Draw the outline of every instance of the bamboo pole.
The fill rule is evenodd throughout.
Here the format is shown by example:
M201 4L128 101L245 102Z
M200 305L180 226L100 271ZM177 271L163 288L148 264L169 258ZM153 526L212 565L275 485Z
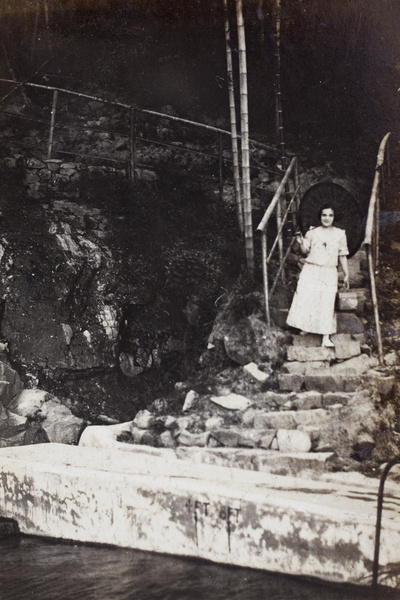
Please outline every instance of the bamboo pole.
M268 326L272 325L271 324L270 312L269 299L269 293L268 272L267 249L267 231L263 229L262 234L262 262L263 278L264 296L265 310L266 318Z
M379 188L380 178L380 168L384 161L385 154L385 150L388 139L391 134L389 131L384 137L381 142L378 153L374 180L368 210L367 220L365 232L364 244L371 244L372 235L374 222L374 216L377 196Z
M297 157L296 160L294 174L295 197L295 202L293 206L293 216L294 228L296 232L299 228L298 217L299 210L300 204L300 196L299 192L300 188L299 171Z
M380 260L379 245L380 247L380 195L378 194L376 205L376 209L375 218L376 218L375 227L376 232L375 235L375 274L378 274L379 270Z
M55 125L57 105L58 95L58 91L54 90L53 94L53 98L51 114L51 118L49 138L48 147L47 158L51 160L53 147L54 135Z
M279 259L279 263L281 267L283 258L283 244L282 221L282 196L277 203L276 218L277 228L278 234L278 243ZM284 284L285 278L284 270L282 271L282 280Z
M367 257L368 261L369 272L371 288L371 295L373 306L377 337L378 349L378 353L380 365L384 363L381 330L380 324L378 302L376 288L375 272L375 268L371 246L370 244L366 244Z
M228 0L223 0L224 6L225 32L226 54L229 99L231 138L234 185L234 192L237 209L237 216L240 231L243 233L244 229L243 216L243 204L242 200L239 161L238 140L236 116L236 110L234 89L232 57L230 28L228 8Z
M133 107L130 112L130 171L129 169L130 175L130 181L133 189L133 187L136 181L135 162L136 140L136 111Z
M242 166L242 183L244 226L245 247L247 268L250 279L254 279L254 246L252 222L252 209L251 196L250 173L249 131L248 112L247 70L246 57L246 47L242 0L236 0L236 9L238 36L239 56L240 96L241 122L241 144Z
M42 85L25 81L23 82L19 82L18 87L27 86L54 91L56 89L62 93L103 103L128 109L132 108L132 104L127 104L116 101L109 100L99 97L52 86ZM202 129L206 131L210 131L226 135L230 135L230 132L224 129L178 117L146 109L140 109L136 107L136 110L143 114L165 118L172 121L181 123ZM255 140L251 140L252 145L256 147L262 148L272 152L276 151L276 146L266 144ZM12 79L0 78L0 82L13 83L17 83L17 81ZM14 89L6 95L13 93ZM42 68L49 60L40 67ZM238 135L238 139L242 136Z
M22 87L22 93L25 103L29 102L24 89L24 85L30 85L34 87L42 87L32 83L28 83L29 79L31 79L37 75L41 71L45 65L49 63L51 59L47 59L31 76L23 82L17 82L17 80L14 80L14 83L19 83L16 87L11 90L0 99L0 104L8 97ZM5 81L10 82L10 80L0 79L0 81ZM57 88L55 88L47 88L53 90ZM61 91L63 90L58 90Z
M291 173L295 166L296 162L296 158L294 157L291 162L283 178L278 187L270 204L264 214L262 219L258 225L257 230L262 231L266 228L268 222L276 207L282 193L287 183Z
M219 194L219 198L222 203L223 197L223 188L224 184L223 169L223 145L222 134L219 134L218 138L219 140Z

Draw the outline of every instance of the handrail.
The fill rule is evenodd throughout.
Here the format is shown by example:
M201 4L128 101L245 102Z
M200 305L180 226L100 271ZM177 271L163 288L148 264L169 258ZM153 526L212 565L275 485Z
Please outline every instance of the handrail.
M295 238L292 238L287 249L285 254L283 254L283 234L288 217L292 210L293 204L296 203L296 209L298 209L299 200L298 167L297 158L293 157L286 171L284 176L275 193L273 198L257 228L262 234L261 244L262 248L262 264L265 310L268 326L271 326L270 309L270 300L275 289L279 278L284 272L284 268ZM272 286L269 291L268 271L268 267L271 257L277 246L279 249L279 268ZM277 226L277 233L268 254L267 233L267 228L270 218L274 213L276 214ZM294 182L294 191L290 199L286 201L286 209L282 217L282 201L284 197L288 195L289 180L292 175Z
M381 476L378 494L377 507L377 514L375 534L374 556L372 574L372 586L376 589L378 582L379 559L380 545L381 524L383 507L384 489L384 485L388 474L392 467L400 463L400 455L397 455L386 464Z
M297 159L295 156L291 161L287 170L281 182L276 191L274 196L263 217L257 228L257 231L264 231L272 214L274 211L281 197L283 191L287 183L291 173L297 163Z
M231 132L215 126L200 123L179 117L147 109L141 109L134 105L119 102L106 99L91 95L62 88L29 82L16 82L16 81L4 78L0 78L0 82L10 83L14 84L18 83L22 86L28 86L51 91L54 93L55 91L86 99L111 105L130 110L134 109L140 113L158 117L200 128L209 131L230 136L231 136ZM265 144L256 140L249 140L253 145L270 151L276 151L276 146Z
M379 185L381 177L380 169L384 163L387 140L391 134L389 131L382 140L379 148L375 170L375 175L370 200L366 225L365 232L364 244L371 244L373 232L374 220L374 214L378 195Z
M376 289L376 276L379 263L379 243L380 199L381 187L383 183L382 168L384 164L387 147L387 142L390 136L390 132L383 137L380 145L377 157L374 180L369 203L364 242L367 254L369 272L371 289L371 296L374 312L374 317L377 335L379 360L380 364L384 363L382 337L381 332L378 301Z

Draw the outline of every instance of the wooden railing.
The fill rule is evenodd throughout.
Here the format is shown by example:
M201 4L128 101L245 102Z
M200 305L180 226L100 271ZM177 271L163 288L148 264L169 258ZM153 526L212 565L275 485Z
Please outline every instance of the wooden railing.
M13 93L28 88L33 88L44 93L51 92L52 96L51 111L47 122L27 117L20 113L0 111L7 115L38 122L48 127L47 151L47 159L53 158L55 153L67 154L54 149L57 127L66 128L62 125L58 125L58 116L61 96L68 96L74 98L98 102L123 111L127 116L127 126L126 131L118 132L120 136L128 138L129 150L129 159L128 170L131 180L134 181L137 164L137 150L139 144L171 147L177 152L185 152L204 155L218 164L220 196L222 193L224 181L223 167L225 162L231 161L226 156L229 151L227 145L224 149L223 139L227 139L230 143L231 132L221 128L159 112L140 108L124 103L70 90L29 82L19 82L8 79L0 78L0 82L14 86L3 98L7 98ZM138 119L143 117L165 119L172 123L176 123L199 132L209 133L214 140L210 145L217 148L217 152L209 152L201 151L190 146L172 144L156 139L147 139L142 135L138 135ZM274 144L266 144L253 139L249 142L252 148L259 148L265 151L276 162L279 152ZM257 168L271 173L275 176L280 176L279 169L261 165L257 162ZM80 129L78 124L66 126L72 129ZM108 157L95 156L96 159L113 160ZM90 127L85 127L85 131L91 131ZM92 131L100 131L98 128Z
M384 199L385 171L386 166L389 175L390 164L389 159L389 147L387 143L390 135L388 132L382 140L378 152L374 180L369 204L364 243L367 254L370 281L371 295L373 306L377 338L379 361L383 365L383 348L381 331L379 313L379 307L376 288L376 276L379 271L379 253L380 231L380 213L381 199Z
M284 235L291 229L295 228L297 223L296 218L298 211L300 201L297 157L293 157L280 184L257 229L261 232L263 279L265 310L267 322L270 327L271 322L270 311L270 301L280 277L284 277L284 269L286 262L295 240L294 236ZM276 250L278 251L279 259L279 266L274 278L271 287L269 283L269 265ZM277 233L268 251L268 225L272 216L275 216ZM290 236L290 240L285 249L285 242Z

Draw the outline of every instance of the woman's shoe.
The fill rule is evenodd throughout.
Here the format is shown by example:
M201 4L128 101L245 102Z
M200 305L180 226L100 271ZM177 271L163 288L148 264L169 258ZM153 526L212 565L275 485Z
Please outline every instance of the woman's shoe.
M324 347L332 348L334 347L334 343L330 340L329 335L324 335L322 339L322 344L320 344Z

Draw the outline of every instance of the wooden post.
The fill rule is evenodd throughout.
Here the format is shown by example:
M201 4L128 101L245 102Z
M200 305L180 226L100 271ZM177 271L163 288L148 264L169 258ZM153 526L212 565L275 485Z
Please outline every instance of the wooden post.
M133 187L136 181L135 164L136 135L136 112L135 108L131 108L130 113L130 167L129 171L130 181L133 189Z
M378 193L376 204L376 213L375 220L376 218L375 227L376 230L375 235L375 274L378 274L380 262L380 254L379 250L380 240L380 194Z
M380 364L384 364L381 330L379 316L378 302L377 297L375 275L375 268L373 256L373 252L371 252L371 245L367 243L366 247L370 279L371 291L371 297L373 305L375 325L376 327L379 360Z
M219 196L221 203L223 199L223 188L224 184L223 169L223 145L222 134L219 134Z
M266 230L262 230L262 258L263 278L264 294L265 310L268 327L271 325L270 313L269 300L269 286L268 277L267 242L267 234Z
M293 180L295 189L294 188L295 199L293 205L293 214L294 216L293 218L294 228L296 230L291 233L293 234L298 230L299 226L298 217L300 204L299 183L299 176L298 161L296 157L294 172L294 176Z
M52 156L53 143L54 139L54 135L56 115L58 95L58 90L54 90L53 94L53 98L51 114L50 132L49 135L48 150L47 157L49 160Z

